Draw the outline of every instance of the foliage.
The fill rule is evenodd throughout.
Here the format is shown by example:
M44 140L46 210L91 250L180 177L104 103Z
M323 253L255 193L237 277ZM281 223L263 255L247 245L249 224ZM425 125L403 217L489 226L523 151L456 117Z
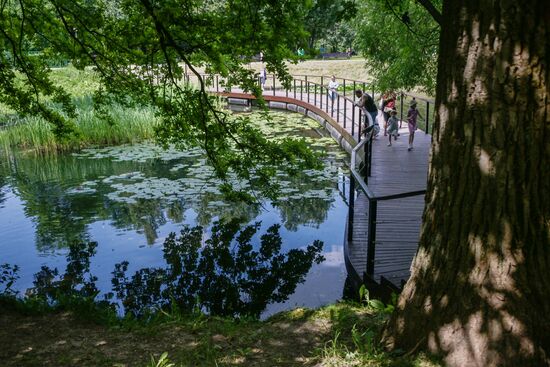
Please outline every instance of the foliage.
M345 36L347 29L344 22L351 19L355 16L356 10L356 5L355 1L343 0L329 1L331 0L313 0L313 6L309 10L305 19L305 27L309 34L308 45L310 49L313 49L318 41L324 40L332 46L335 46L334 39L344 37L346 46L351 44L349 37ZM334 37L337 33L340 37Z
M367 60L367 64L379 90L412 89L418 87L429 94L434 95L440 29L429 13L415 1L409 0L369 0L361 2L355 22L357 33L355 44ZM440 7L442 3L438 0L435 5Z
M371 299L369 291L363 283L359 290L359 301L368 307L379 312L384 312L390 314L394 311L394 305L396 301L396 295L392 294L392 304L385 305L382 301L375 299Z
M330 29L325 32L324 36L320 39L318 43L328 46L328 51L333 52L342 52L347 51L348 48L352 48L356 37L356 31L353 25L353 20L343 20L336 24ZM339 72L337 76L340 76Z
M159 359L155 361L154 357L151 357L151 362L149 366L150 367L175 367L175 364L170 362L169 358L168 357L168 353L164 352L159 358Z
M159 124L155 116L155 111L148 107L133 108L116 105L110 107L107 113L116 123L112 124L105 120L101 114L84 101L78 109L78 116L75 120L74 128L79 138L57 140L49 123L41 117L29 116L18 120L6 129L0 130L0 145L6 153L16 149L20 149L37 153L56 153L62 151L70 151L96 145L112 145L130 143L155 138L154 128Z
M85 69L90 66L98 73L100 87L94 94L95 109L112 125L116 122L105 112L115 103L124 106L150 105L157 110L161 124L157 132L162 142L201 147L205 151L217 175L224 179L231 170L243 178L249 178L249 171L260 162L267 166L286 167L312 167L317 159L299 142L291 140L270 143L256 129L249 127L245 118L232 120L220 109L215 97L207 93L208 80L204 80L196 67L202 67L208 73L219 73L227 85L239 85L245 90L261 95L253 70L245 66L258 51L263 51L268 71L277 73L284 82L289 83L290 78L283 60L293 54L289 48L303 40L302 22L305 9L303 0L247 0L212 2L208 0L169 1L155 2L148 0L135 1L69 0L24 0L16 2L9 1L0 10L0 47L7 52L0 54L0 101L18 113L40 116L53 125L55 137L62 140L78 137L78 130L75 126L77 112L69 91L53 81L45 59L31 56L29 51L37 48L29 43L39 44L43 53L67 57L77 69ZM269 191L271 171L267 168L257 170L256 174L262 178L256 183ZM188 70L199 82L199 89L186 82Z

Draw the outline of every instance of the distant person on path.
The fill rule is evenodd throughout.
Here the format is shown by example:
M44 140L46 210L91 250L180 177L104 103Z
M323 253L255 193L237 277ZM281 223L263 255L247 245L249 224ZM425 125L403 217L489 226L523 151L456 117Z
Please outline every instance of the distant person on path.
M331 79L328 84L328 95L330 98L332 102L333 105L334 103L334 99L337 98L337 88L339 87L339 83L336 81L336 77L333 75Z
M265 67L262 67L260 74L260 82L262 91L266 90L265 89L265 85L267 77L267 75Z
M359 100L354 104L361 108L363 115L364 121L363 126L364 124L364 129L370 125L366 123L368 122L367 112L372 118L372 123L374 127L374 136L377 136L379 134L380 128L376 118L378 114L378 110L374 101L372 97L366 93L361 90L356 90L355 95Z
M410 103L410 107L407 114L407 118L409 131L410 135L409 136L409 140L408 151L411 151L413 148L414 134L417 129L417 117L423 118L420 114L418 110L416 108L417 103L415 99L413 97L413 99Z
M388 146L392 146L392 135L394 138L394 140L397 140L398 132L398 128L399 121L397 117L397 112L395 109L390 112L390 117L388 120L388 126L387 133L389 137L389 142Z
M388 135L387 134L387 130L388 120L390 116L390 113L395 107L396 96L394 92L390 91L385 93L382 98L382 109L384 117L384 136Z
M297 50L297 54L299 58L299 61L303 61L304 55L305 57L305 52L303 48L300 48Z

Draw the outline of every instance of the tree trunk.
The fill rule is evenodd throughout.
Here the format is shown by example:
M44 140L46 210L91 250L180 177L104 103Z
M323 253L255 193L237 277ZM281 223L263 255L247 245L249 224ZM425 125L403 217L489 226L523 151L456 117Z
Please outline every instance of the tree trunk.
M419 248L412 266L411 277L400 296L396 310L382 338L387 347L408 350L424 347L434 353L442 355L450 366L550 366L550 22L550 7L547 0L459 1L445 0L443 8L435 122L425 209Z

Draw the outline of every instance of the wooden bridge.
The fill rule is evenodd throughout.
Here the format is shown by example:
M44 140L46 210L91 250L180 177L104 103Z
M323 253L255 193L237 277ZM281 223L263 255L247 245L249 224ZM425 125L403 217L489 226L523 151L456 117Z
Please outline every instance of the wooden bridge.
M407 151L409 134L405 121L400 129L400 137L389 147L387 138L382 134L361 143L363 129L361 110L354 105L353 90L360 89L375 96L375 91L362 81L339 79L340 89L336 98L332 101L328 95L327 85L330 78L322 76L295 76L290 88L284 88L274 76L269 76L264 86L264 97L270 107L300 112L316 119L327 128L342 147L352 154L352 160L348 200L349 204L348 218L344 241L346 267L354 285L366 284L372 292L383 297L393 291L398 291L409 276L410 265L417 249L425 197L431 136L427 132L429 128L430 110L434 101L402 93L397 104L397 111L402 121L410 101L415 97L421 114L426 118L420 126L425 129L416 131L413 151ZM212 90L227 97L234 102L250 104L254 97L235 88L228 88L216 77L210 77ZM383 128L383 119L381 111L376 119Z

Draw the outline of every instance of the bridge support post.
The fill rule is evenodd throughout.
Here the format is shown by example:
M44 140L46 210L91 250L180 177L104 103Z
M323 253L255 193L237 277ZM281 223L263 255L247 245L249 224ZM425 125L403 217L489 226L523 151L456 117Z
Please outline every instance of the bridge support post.
M354 211L355 189L355 180L352 173L351 175L350 173L349 195L348 216L348 221L347 240L352 242L353 238L353 231Z
M426 118L425 116L426 122L426 129L425 133L428 134L429 134L429 119L430 109L430 105L428 101L426 101Z
M375 198L374 200L369 198L368 228L367 245L367 265L366 272L369 276L373 277L374 273L375 249L376 233L377 209L377 201Z

